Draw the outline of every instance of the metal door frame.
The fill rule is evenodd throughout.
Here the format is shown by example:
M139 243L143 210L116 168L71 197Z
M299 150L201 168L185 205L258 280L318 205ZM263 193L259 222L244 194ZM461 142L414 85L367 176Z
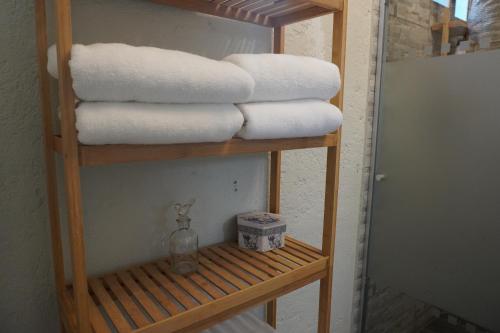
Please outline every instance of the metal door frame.
M362 282L359 308L358 327L357 332L362 333L365 325L368 277L367 273L368 263L368 257L372 219L373 192L375 183L375 171L379 123L381 108L381 93L383 78L383 69L386 52L386 35L387 29L386 25L388 10L389 0L380 0L379 7L379 19L377 47L376 77L375 81L374 102L374 110L372 126L371 147L371 156L368 188L365 235L363 254Z

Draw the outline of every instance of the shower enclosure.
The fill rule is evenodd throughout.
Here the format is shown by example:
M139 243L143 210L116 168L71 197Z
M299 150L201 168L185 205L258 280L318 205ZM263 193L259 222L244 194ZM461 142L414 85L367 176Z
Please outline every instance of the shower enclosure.
M368 243L365 259L363 303L361 331L368 333L380 332L395 333L417 332L434 333L459 332L500 332L500 0L387 0L382 6L383 36L379 55L380 69L378 113L370 200Z

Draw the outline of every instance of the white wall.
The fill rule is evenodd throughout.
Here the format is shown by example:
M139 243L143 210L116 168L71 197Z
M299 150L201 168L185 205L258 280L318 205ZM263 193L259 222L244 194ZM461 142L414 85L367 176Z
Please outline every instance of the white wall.
M333 315L332 330L336 332L351 332L355 326L353 322L354 312L359 305L356 301L360 296L355 294L355 277L359 272L357 256L360 236L364 240L363 235L358 235L359 226L363 222L367 188L366 166L370 156L366 155L367 142L371 135L371 115L373 111L374 71L375 67L376 35L378 27L378 0L349 0L344 111L344 119L342 136L339 205L337 225L337 237L334 273ZM284 152L282 179L282 213L290 222L290 230L308 242L320 247L321 241L326 151L321 149ZM285 49L287 53L315 56L327 60L331 60L332 40L332 15L288 26L287 26ZM319 283L306 287L280 299L278 306L287 310L279 312L280 332L314 332L316 326Z
M156 163L141 163L83 169L82 175L86 237L89 273L94 274L165 255L160 239L168 232L165 226L165 212L172 203L194 197L198 200L192 214L194 228L199 232L201 244L206 244L230 238L235 234L231 219L236 213L265 207L267 155L259 154L220 159L216 158ZM18 30L8 29L5 45L16 50L7 52L7 63L20 64L14 67L0 67L3 74L15 69L6 85L0 85L2 99L28 100L30 104L12 103L6 116L6 137L2 136L2 168L2 221L6 217L7 223L1 225L2 266L12 271L9 275L1 273L0 288L3 299L0 316L8 332L53 332L56 327L44 189L40 163L40 120L36 113L35 70L32 24L22 25L17 22L31 22L32 7L19 5L14 0L1 3L2 22L11 23ZM74 0L75 42L110 41L175 48L218 59L231 52L264 52L270 50L270 30L252 25L236 23L135 0ZM334 282L334 332L350 332L358 225L361 217L362 197L362 171L366 130L367 103L369 96L370 56L372 30L371 1L350 0L344 134L343 138L337 251ZM320 244L323 203L325 155L322 149L306 151L288 152L284 155L282 211L289 222L291 232L316 245ZM279 332L315 332L317 310L317 286L313 284L279 301ZM287 51L291 53L311 54L328 59L331 52L331 16L287 28ZM31 139L20 147L15 140L22 134ZM19 38L29 41L28 46L17 42ZM34 193L25 181L36 184ZM31 93L27 95L23 87L29 88ZM44 316L36 312L42 308Z

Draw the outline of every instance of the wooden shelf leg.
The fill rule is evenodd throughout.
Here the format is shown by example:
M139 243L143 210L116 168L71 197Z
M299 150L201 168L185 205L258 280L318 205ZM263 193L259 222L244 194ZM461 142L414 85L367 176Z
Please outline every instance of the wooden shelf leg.
M327 166L326 181L325 204L322 249L324 255L329 257L327 274L320 282L319 319L318 326L318 333L329 333L330 329L332 296L334 252L336 228L337 194L338 188L338 166L339 150L335 147L329 147L327 154Z
M46 172L47 199L48 201L49 219L51 231L52 255L54 270L56 290L58 298L60 322L61 327L64 327L62 319L63 314L62 309L62 298L65 286L64 279L64 269L63 254L60 225L59 206L57 192L57 180L56 173L55 156L53 148L53 129L50 96L50 80L46 69L47 59L47 29L46 6L45 0L35 0L35 16L37 47L39 71L39 80L40 100L42 112L44 147L44 152Z
M280 191L281 169L281 151L276 151L271 153L270 178L269 203L269 210L273 213L279 213L280 209ZM284 53L284 41L285 27L275 27L273 33L273 53ZM267 303L266 310L266 315L267 323L275 329L277 325L277 300L273 299Z
M273 213L280 213L280 189L281 167L281 151L276 151L271 153L270 159L269 202L269 211ZM273 299L267 303L266 310L266 315L267 323L275 329L277 325L277 300Z
M320 295L319 306L318 333L330 333L332 301L333 275L333 270L335 246L337 203L339 175L340 150L341 142L341 129L339 129L337 135L338 141L336 147L329 147L327 153L326 181L323 231L322 250L323 255L328 256L328 268L326 277L320 280ZM331 100L332 104L337 105L342 111L343 105L343 98L345 66L347 10L348 1L344 0L343 11L334 12L332 54L332 61L339 67L342 85L341 89L337 96Z
M73 295L76 312L78 333L90 333L88 294L85 255L82 206L78 148L75 124L75 116L74 95L69 65L72 43L71 0L56 0L57 36L57 47L59 82L59 101L61 109L61 126L64 166L70 241L73 278Z

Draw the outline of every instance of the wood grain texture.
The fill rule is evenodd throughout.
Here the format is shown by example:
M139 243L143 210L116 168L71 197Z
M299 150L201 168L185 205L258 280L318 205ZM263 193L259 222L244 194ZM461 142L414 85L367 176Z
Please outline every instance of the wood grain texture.
M55 0L55 15L57 22L57 46L59 98L59 103L61 114L62 153L63 157L69 229L72 269L74 284L75 303L78 333L90 333L88 294L83 226L83 219L78 148L75 124L74 93L72 87L72 80L70 72L69 63L72 45L71 0Z
M133 276L138 282L149 294L153 295L155 300L172 316L180 313L181 309L169 299L166 295L154 281L146 275L144 271L140 267L135 267L130 270Z
M319 137L263 140L245 140L237 138L221 143L206 143L184 144L158 145L103 145L97 146L79 145L79 158L81 166L90 166L107 165L119 163L184 159L199 157L221 156L228 156L240 154L259 153L286 150L326 147L336 146L337 142L337 134L329 134ZM54 150L62 154L62 140L60 136L54 136L53 140L54 144Z
M191 309L197 306L197 304L189 295L184 292L169 279L164 275L164 272L161 272L163 266L159 265L155 266L150 264L144 266L145 271L160 285L170 294L186 309ZM167 272L169 269L167 266L166 268ZM166 263L161 263L165 264L166 267Z
M306 20L325 15L333 13L332 11L318 6L313 6L315 7L311 7L298 11L294 12L280 16L274 17L269 18L270 24L275 27L280 27L291 24Z
M150 0L155 3L172 6L183 9L225 18L268 27L278 27L298 21L310 19L321 15L325 15L337 11L342 10L343 0L232 0L222 1L216 0L212 1L200 0Z
M280 213L281 187L281 150L270 152L269 179L269 200L268 207L270 212L278 214ZM280 54L284 53L285 47L285 27L275 27L273 30L273 53ZM273 299L266 304L266 321L271 327L276 328L277 326L277 299Z
M325 190L324 219L323 228L322 251L323 256L328 257L328 263L327 276L320 281L320 291L318 329L318 333L330 333L333 285L333 272L336 226L338 196L339 176L340 148L341 128L338 131L338 142L336 147L329 147L327 151L326 181ZM332 60L340 69L341 82L344 83L345 73L345 60L346 44L347 24L348 0L344 0L343 11L334 13ZM336 97L331 102L342 110L343 106L344 90L344 84L342 84L342 88Z
M115 275L105 276L104 280L107 286L112 292L121 304L126 310L137 327L141 327L150 324L150 322L145 315L121 285Z
M228 243L208 247L200 250L208 256L200 256L200 269L195 273L180 276L171 272L168 258L155 262L129 268L125 270L89 279L90 294L89 298L91 327L95 333L124 332L183 332L197 332L235 315L251 307L268 301L326 276L327 270L328 258L320 255L302 265L294 264L293 268L286 268L280 271L268 263L275 263L280 270L284 266L270 257L276 256L285 262L289 260L279 254L269 257L256 252L239 250L236 243ZM72 293L72 286L68 286L64 294L65 320L71 328L76 326L76 315ZM303 246L294 245L297 252L304 253L310 250ZM294 261L301 260L289 252L286 245L283 249ZM242 282L250 276L254 278L251 282ZM213 290L205 295L202 290ZM215 291L216 297L208 297ZM187 306L188 298L192 304ZM195 279L205 281L199 283ZM238 285L239 289L233 286Z
M206 295L196 288L194 284L184 277L175 273L171 272L171 267L164 262L159 262L158 266L163 273L168 276L183 290L185 294L187 299L192 300L193 298L196 299L199 304L205 304L211 301ZM192 301L185 307L189 309L198 305ZM182 303L187 303L184 299Z
M148 296L145 292L141 287L132 277L128 272L118 272L117 275L121 281L126 287L128 290L151 318L155 321L160 321L167 317L163 313Z
M89 286L103 307L119 333L124 333L131 332L133 328L127 321L111 297L102 283L101 279L91 279L89 282Z
M291 270L292 269L278 262L273 260L266 256L258 252L246 249L244 249L238 248L238 250L244 253L250 257L256 258L258 260L272 267L281 272L287 272ZM230 245L236 248L238 247L235 245Z
M242 280L251 285L257 285L261 280L255 276L249 273L243 269L224 259L223 259L217 255L206 249L199 250L203 255L205 257L219 266L222 267L233 274L237 278Z
M264 263L258 260L253 257L246 254L240 251L233 247L226 245L224 245L220 247L225 251L229 253L233 256L236 257L257 268L261 271L264 272L270 276L274 277L280 275L280 272L268 265L264 262Z

